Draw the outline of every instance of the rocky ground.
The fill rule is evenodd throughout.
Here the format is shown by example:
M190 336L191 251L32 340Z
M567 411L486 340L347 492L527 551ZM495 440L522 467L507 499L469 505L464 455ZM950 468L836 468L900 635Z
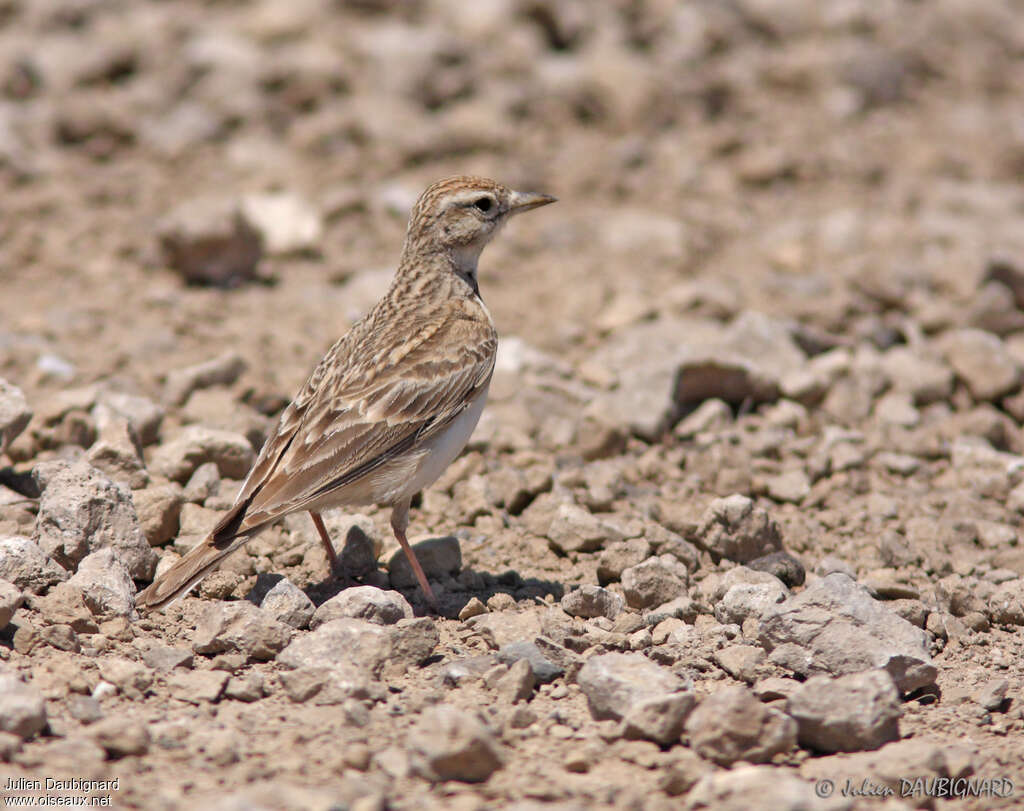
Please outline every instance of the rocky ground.
M616 2L319 0L141 3L124 0L0 0L0 775L5 796L39 794L30 781L68 777L119 782L93 792L128 808L457 808L1011 808L1024 796L1024 550L1017 537L1024 506L1024 186L1024 14L1013 0L765 0ZM414 196L434 178L469 171L560 196L560 203L515 222L483 255L480 286L504 338L489 405L468 450L418 504L412 526L444 614L429 615L378 509L328 518L346 570L333 578L307 515L294 515L255 540L168 612L138 617L133 595L207 531L230 502L274 419L324 350L386 287Z

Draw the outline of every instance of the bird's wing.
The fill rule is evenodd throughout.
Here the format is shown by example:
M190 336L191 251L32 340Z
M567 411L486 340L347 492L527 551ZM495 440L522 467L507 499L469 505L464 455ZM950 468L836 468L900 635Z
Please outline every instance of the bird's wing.
M276 430L263 447L232 509L224 516L212 533L215 540L227 545L237 534L261 525L354 482L443 429L484 391L494 368L497 341L492 325L455 307L446 317L422 324L410 340L390 346L386 335L374 341L372 329L350 331L322 360L298 395L283 413ZM358 357L352 355L355 345L363 348Z

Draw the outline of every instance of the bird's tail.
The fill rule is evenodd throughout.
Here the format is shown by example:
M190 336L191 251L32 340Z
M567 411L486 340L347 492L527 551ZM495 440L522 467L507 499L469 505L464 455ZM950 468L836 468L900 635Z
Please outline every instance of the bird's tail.
M162 574L148 587L136 596L136 607L145 610L152 610L165 607L186 594L217 567L221 561L265 526L266 522L253 526L246 522L246 515L252 496L245 500L235 504L221 519L208 536Z
M136 605L139 609L151 610L165 607L186 594L219 565L222 560L246 540L245 536L237 538L235 543L219 547L215 544L212 534L198 544L160 576L148 587L136 596Z

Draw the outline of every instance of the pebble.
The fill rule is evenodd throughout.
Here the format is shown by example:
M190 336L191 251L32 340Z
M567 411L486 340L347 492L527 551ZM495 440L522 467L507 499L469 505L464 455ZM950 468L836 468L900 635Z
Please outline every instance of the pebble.
M687 716L695 705L695 699L682 680L666 668L660 666L638 653L610 653L591 657L577 674L576 680L587 699L591 714L597 720L620 720L623 724L623 734L629 738L643 738L665 743L678 739Z
M17 610L24 603L24 595L20 589L13 584L5 580L0 579L0 630L6 628Z
M546 684L551 682L565 673L564 667L561 663L550 658L550 654L554 654L556 658L564 650L555 644L547 645L543 650L537 642L523 641L511 642L503 646L497 653L498 661L511 665L521 660L525 660L529 663L537 683ZM572 655L565 650L566 658Z
M703 700L690 715L685 726L692 747L703 757L723 766L728 766L740 760L755 763L769 762L776 754L787 753L796 747L797 725L792 718L762 704L747 687L738 686L719 689Z
M158 558L142 534L129 490L115 483L100 471L83 461L72 465L62 466L49 477L41 497L33 539L43 551L67 569L74 570L86 555L106 547L112 548L127 567L132 579L151 580Z
M243 216L236 201L220 198L200 198L183 202L158 224L157 235L165 262L189 283L226 287L233 287L256 278L258 266L263 252L262 239L259 233Z
M154 485L132 491L132 497L141 530L150 546L158 547L164 545L178 534L179 518L184 500L181 486L176 483Z
M263 248L270 256L283 256L319 250L323 230L320 215L310 204L295 194L287 192L274 192L263 194L251 194L242 198L240 210L243 217L249 225L259 233Z
M246 601L231 603L218 602L208 605L199 619L192 637L192 647L195 652L206 655L211 655L226 652L239 652L249 661L259 661L273 659L288 643L292 635L292 628L276 619L273 615Z
M444 576L457 574L462 569L462 556L458 539L452 536L447 536L414 543L412 547L428 579L442 580ZM400 549L392 555L387 564L387 568L392 588L403 589L418 588L418 582L404 552Z
M502 701L509 704L527 700L531 697L536 683L536 679L529 661L525 659L520 659L512 664L503 675L496 680L494 688Z
M806 578L806 571L803 564L796 558L787 552L780 551L756 558L746 563L746 567L752 570L768 573L778 578L786 587L791 588L802 586Z
M11 442L15 440L29 424L33 415L26 398L21 389L4 379L0 377L0 455L4 454Z
M68 577L68 571L49 558L39 545L28 538L20 536L0 537L0 577L27 592L37 594L60 582Z
M1020 369L998 336L978 329L962 329L946 333L938 339L938 346L957 376L963 381L976 401L991 401L1014 392L1020 387Z
M46 727L47 721L46 705L42 695L33 685L22 681L14 672L5 672L0 664L0 732L13 734L26 741L34 737Z
M614 620L624 608L624 601L622 597L599 586L586 585L569 592L562 598L561 603L562 609L572 616L584 618L591 618L602 616Z
M686 796L685 810L690 811L713 808L717 811L746 811L753 808L768 808L792 811L803 809L842 809L850 807L840 797L838 801L823 800L816 796L813 784L786 771L767 766L751 766L745 765L726 771L709 772L699 779Z
M839 676L870 669L881 668L889 672L902 694L934 683L937 672L932 662L925 633L874 600L865 589L843 574L833 573L808 586L802 593L783 602L761 619L759 641L771 655L773 661L806 676L823 673Z
M703 516L696 533L699 545L710 552L716 559L725 558L740 563L745 563L771 553L781 551L782 543L781 531L778 525L763 508L757 507L750 498L738 494L712 501Z
M819 752L849 752L873 749L900 738L899 723L901 712L899 693L888 672L881 670L871 670L839 677L815 676L805 682L788 697L785 710L797 722L799 743L803 746Z
M410 766L414 773L433 782L452 780L467 782L483 782L503 766L503 756L499 745L492 732L473 715L453 707L437 706L424 710L417 725L410 734L407 743Z
M311 620L316 612L316 607L307 595L289 580L283 577L266 592L259 604L260 608L278 621L296 629L303 629L310 625Z
M991 712L1001 711L1010 686L1006 678L996 678L986 682L972 694L972 700L985 709Z
M158 446L152 456L149 467L151 471L182 484L186 483L198 467L209 462L215 463L222 477L233 479L243 479L247 474L254 460L254 452L251 444L245 436L234 432L197 425L185 426L175 438Z
M671 555L663 555L656 558L652 558L622 571L622 584L626 602L631 608L641 609L650 608L668 603L684 594L688 583L689 577L686 567Z
M138 721L125 716L113 715L94 723L90 728L89 733L92 738L106 753L109 758L116 759L128 756L140 756L146 754L150 746L150 735L146 726Z

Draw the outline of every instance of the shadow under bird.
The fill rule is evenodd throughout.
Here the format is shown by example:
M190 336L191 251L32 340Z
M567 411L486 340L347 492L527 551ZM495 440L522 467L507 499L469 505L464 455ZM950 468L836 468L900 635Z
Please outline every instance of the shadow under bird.
M235 501L209 535L136 597L139 608L157 609L186 594L227 556L267 526L288 513L308 510L334 570L337 558L320 513L333 508L377 504L392 507L390 524L432 609L439 606L406 535L412 496L433 483L462 450L481 416L495 363L497 336L490 313L479 295L477 268L480 252L510 217L556 201L551 195L516 191L486 178L460 176L438 181L425 190L413 207L397 272L387 294L328 351L282 415L274 431L263 446Z

